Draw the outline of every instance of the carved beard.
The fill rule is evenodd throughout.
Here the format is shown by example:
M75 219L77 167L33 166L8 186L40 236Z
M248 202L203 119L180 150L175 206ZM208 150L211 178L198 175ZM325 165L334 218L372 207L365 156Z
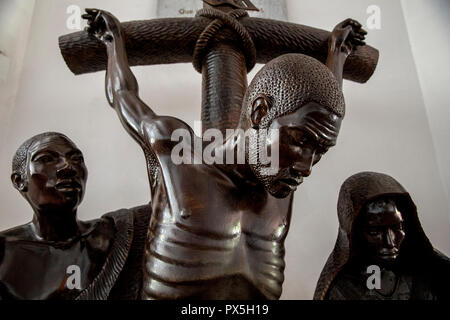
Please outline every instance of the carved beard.
M267 174L268 169L270 169L270 164L263 164L260 158L261 152L261 141L266 141L267 132L267 128L262 128L257 130L257 134L258 138L256 142L256 150L253 152L247 152L247 160L253 173L254 173L259 182L263 185L265 190L273 196L277 198L284 198L290 195L291 191L281 189L279 185L275 182L279 171L275 173ZM250 147L252 147L251 144L250 142ZM266 148L266 145L263 146Z

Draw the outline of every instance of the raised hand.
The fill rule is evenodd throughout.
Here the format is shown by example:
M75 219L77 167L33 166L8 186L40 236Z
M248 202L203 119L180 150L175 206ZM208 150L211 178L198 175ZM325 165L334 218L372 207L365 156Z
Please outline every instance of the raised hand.
M82 14L82 18L87 20L88 26L86 29L86 31L93 35L101 41L106 44L112 43L121 36L121 27L120 22L115 16L108 12L103 10L87 8L86 10L85 8L86 14Z
M338 51L348 55L353 51L355 47L361 45L365 45L365 37L367 33L359 22L353 19L349 18L338 24L334 29L331 34L329 43L330 49Z

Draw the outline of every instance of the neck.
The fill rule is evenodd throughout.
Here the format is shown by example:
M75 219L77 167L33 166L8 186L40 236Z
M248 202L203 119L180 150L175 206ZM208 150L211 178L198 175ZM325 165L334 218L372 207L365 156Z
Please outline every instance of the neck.
M79 233L79 229L76 209L64 211L65 210L51 211L47 210L44 212L36 210L33 217L32 224L36 237L46 241L66 241L78 235Z
M258 184L259 182L250 167L248 163L248 147L246 144L246 138L244 134L239 134L236 136L232 136L227 139L217 152L222 152L225 165L224 163L223 167L228 171L232 171L236 175L244 179L248 182ZM242 129L245 134L246 131Z

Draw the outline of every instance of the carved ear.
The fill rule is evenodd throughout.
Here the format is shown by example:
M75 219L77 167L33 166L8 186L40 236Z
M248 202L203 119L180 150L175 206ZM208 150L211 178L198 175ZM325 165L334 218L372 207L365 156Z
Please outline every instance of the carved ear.
M11 176L11 180L14 186L18 191L22 192L26 192L27 190L27 184L25 178L24 180L22 176L20 173L16 172L13 172Z
M267 114L269 110L270 106L270 104L268 98L264 96L260 95L253 101L252 107L251 118L252 126L254 129L258 129L260 124L262 120Z

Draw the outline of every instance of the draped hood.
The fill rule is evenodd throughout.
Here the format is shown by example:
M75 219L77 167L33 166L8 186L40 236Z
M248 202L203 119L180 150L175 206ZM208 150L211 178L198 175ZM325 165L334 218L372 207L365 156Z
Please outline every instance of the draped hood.
M341 187L339 195L337 207L339 224L338 237L334 248L327 261L319 279L314 296L317 301L325 299L333 281L354 255L353 237L355 222L366 203L380 197L389 196L394 198L403 216L406 233L405 239L401 246L399 258L408 263L422 264L426 261L429 267L448 278L447 274L450 270L450 263L448 258L433 248L429 240L425 234L418 218L417 209L410 195L402 185L393 178L385 174L370 172L363 172L354 175L347 179Z

